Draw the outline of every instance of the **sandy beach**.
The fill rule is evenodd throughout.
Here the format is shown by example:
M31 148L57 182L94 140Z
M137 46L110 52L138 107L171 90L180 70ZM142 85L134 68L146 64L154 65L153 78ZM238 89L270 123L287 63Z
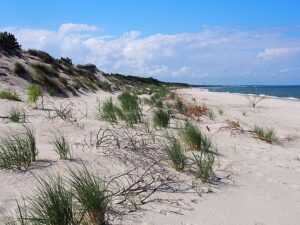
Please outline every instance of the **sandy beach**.
M193 184L195 182L201 191L169 193L157 192L153 198L166 200L157 201L143 205L122 217L117 217L111 224L176 225L242 225L298 225L300 220L300 122L299 118L300 108L300 101L266 98L254 108L250 106L247 98L243 95L210 92L197 88L177 89L176 94L186 102L192 104L204 104L214 112L214 119L203 116L198 119L197 124L204 132L212 138L214 147L218 153L218 159L214 169L216 174L220 181L213 184L203 184L189 174L177 172L170 168L171 172ZM16 102L0 99L0 115L7 115L8 111L12 106L24 108L27 116L27 122L33 126L37 136L38 160L27 172L19 172L8 170L0 170L0 213L6 213L16 208L15 199L19 199L23 196L32 194L37 183L36 176L45 177L50 174L58 173L63 175L67 173L69 167L77 167L84 162L92 171L100 177L104 177L126 171L126 166L114 157L83 145L86 136L102 127L110 126L108 122L97 120L96 115L98 102L102 102L111 97L115 98L119 93L112 94L101 90L94 93L87 93L78 97L58 98L46 97L45 102L45 110L34 110L22 102ZM51 138L56 131L63 132L71 144L71 151L73 160L60 160L54 151L51 142ZM278 143L271 144L255 138L251 132L256 125L273 128L278 137ZM60 104L71 105L74 121L65 121L59 118L49 119L49 111ZM22 125L4 120L0 122L0 132L2 137L10 130L22 130ZM227 120L239 122L240 129L230 129ZM20 96L25 99L25 93ZM146 112L148 106L143 106Z

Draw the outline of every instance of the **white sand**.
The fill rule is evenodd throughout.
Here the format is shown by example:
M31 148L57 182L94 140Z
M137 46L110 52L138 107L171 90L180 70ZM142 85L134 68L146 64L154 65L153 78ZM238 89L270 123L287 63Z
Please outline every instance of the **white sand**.
M222 183L211 187L212 193L205 193L200 196L193 194L186 194L178 193L171 195L161 193L158 197L170 197L177 201L172 204L153 203L143 206L137 211L126 216L122 222L116 220L115 224L172 225L283 225L300 225L300 101L273 99L268 98L263 101L255 108L251 108L246 97L241 95L208 92L198 89L183 89L177 91L183 98L190 102L195 98L198 104L205 104L215 112L216 117L213 122L206 117L201 118L200 125L205 131L205 124L210 128L210 134L220 154L219 161L216 173L222 177L229 175L229 179L222 179ZM44 176L55 171L64 174L67 170L67 165L75 166L81 162L74 161L60 161L49 142L54 130L63 131L72 144L72 149L74 157L82 160L100 176L108 175L108 167L114 171L123 171L124 166L116 161L94 151L84 150L75 144L81 142L84 135L99 128L107 123L95 120L97 97L102 101L112 95L102 91L68 99L56 99L54 104L73 102L74 114L78 121L72 125L60 119L56 119L52 122L47 119L43 111L30 109L22 103L13 102L0 99L0 115L4 117L11 106L17 106L24 107L29 115L28 119L36 129L39 153L38 158L40 162L28 172L22 173L0 170L0 212L6 212L15 207L15 198L19 198L21 194L30 194L36 182L32 174ZM280 140L280 144L269 144L253 138L249 133L234 133L227 129L220 130L221 127L227 126L226 119L239 121L243 129L247 130L251 129L256 125L271 127L276 131ZM0 121L0 135L4 134L9 128L20 129L20 125L7 122ZM219 115L218 109L224 110L224 115ZM87 109L88 117L83 116ZM48 102L47 107L53 107ZM247 112L246 117L241 113Z

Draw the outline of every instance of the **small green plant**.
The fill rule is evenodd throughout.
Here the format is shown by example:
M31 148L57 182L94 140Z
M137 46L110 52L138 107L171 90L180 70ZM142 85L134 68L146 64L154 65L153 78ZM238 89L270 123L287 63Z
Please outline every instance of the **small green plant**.
M142 113L141 109L139 105L139 98L136 96L126 91L124 91L120 96L119 94L118 99L119 101L121 106L122 112L121 116L123 120L125 120L127 124L131 125L134 124L141 122L142 122Z
M54 107L55 113L55 117L57 117L61 118L61 119L66 121L70 120L73 116L73 110L71 105L70 104L64 105L65 104L60 104L59 107Z
M181 145L179 140L174 136L171 136L169 137L170 143L169 145L165 147L165 151L169 159L172 161L174 169L177 171L179 171L183 170L186 165L187 161L187 157Z
M181 113L186 113L187 111L187 107L185 103L180 99L178 98L175 103L175 108Z
M219 115L223 115L224 114L224 110L220 108L218 109Z
M208 117L209 115L210 120L214 120L215 119L215 115L213 110L209 110L208 113Z
M212 145L212 142L210 138L203 134L202 133L199 128L194 125L189 121L187 121L184 126L181 130L180 133L182 138L187 145L191 148L198 151L207 152L211 149Z
M21 101L21 100L17 93L16 92L0 91L0 99L5 99L13 101Z
M19 123L20 122L25 122L25 114L24 110L18 109L20 108L11 107L10 112L9 110L9 114L8 116L11 122Z
M39 184L38 188L34 198L30 199L28 209L31 211L27 213L29 214L23 216L28 222L28 224L47 224L52 225L57 224L80 224L76 222L77 220L74 207L72 200L72 194L66 187L65 181L58 175L47 179L38 178Z
M167 111L162 109L158 109L158 110L154 112L153 118L153 122L156 127L168 127L170 120L170 115L171 115L170 111Z
M112 122L116 122L120 113L120 109L117 108L113 102L112 98L109 99L103 103L102 107L99 102L97 109L98 113L98 117L106 121Z
M40 86L36 85L30 85L27 90L28 98L28 103L33 104L33 103L36 104L38 99L41 97L42 97L43 93L42 88Z
M60 159L67 159L68 157L71 158L70 155L70 149L69 144L64 135L60 133L55 135L52 142L55 148L54 147L55 152L59 155Z
M211 177L214 173L213 171L213 167L215 160L215 156L212 154L205 154L201 152L201 155L193 154L193 162L195 167L195 171L198 178L200 178L203 183L206 183Z
M276 134L274 130L270 128L258 127L257 125L254 129L254 133L256 134L256 137L269 143L273 143L277 141L278 139Z
M75 199L80 203L82 209L80 210L84 212L88 215L90 224L95 224L104 225L106 211L111 200L111 194L105 185L102 181L92 174L85 167L80 170L70 170L71 176L70 183L73 189Z
M242 111L242 115L245 116L247 116L247 112L246 111Z
M34 132L30 127L24 125L25 133L18 133L14 132L7 135L7 136L0 139L0 168L12 169L16 168L19 170L27 169L31 164L32 162L36 160L37 151Z

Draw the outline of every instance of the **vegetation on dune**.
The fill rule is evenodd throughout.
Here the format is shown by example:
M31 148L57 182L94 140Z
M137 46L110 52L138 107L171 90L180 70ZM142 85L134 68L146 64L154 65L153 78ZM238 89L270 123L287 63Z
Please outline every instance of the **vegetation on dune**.
M30 55L35 56L42 60L45 64L46 63L50 64L55 65L57 64L56 59L46 52L39 50L33 49L29 49L28 52Z
M19 170L26 169L30 166L32 162L36 160L37 150L36 146L35 135L33 129L28 126L24 126L26 132L20 133L12 132L8 134L0 139L0 167L2 168L11 169L15 168Z
M9 118L11 122L17 122L15 123L21 122L25 122L25 114L24 110L18 109L20 108L12 107L11 107L9 111L9 113L8 118Z
M111 122L117 122L118 117L120 114L120 110L113 102L112 98L110 98L104 102L103 105L100 105L100 102L97 108L98 114L98 118L100 118L106 121Z
M60 159L66 159L71 158L70 147L68 142L65 136L61 133L54 135L54 137L52 143L54 146L54 151L59 155Z
M186 105L181 99L177 98L175 104L175 108L181 113L186 113L187 111L187 107Z
M70 178L66 180L59 175L52 175L45 178L37 177L38 182L38 186L35 191L35 194L22 204L17 203L18 208L16 212L6 216L4 222L5 225L14 225L18 224L23 225L29 224L44 225L79 225L83 224L90 225L94 224L101 225L106 224L106 213L111 201L111 193L107 188L102 181L92 174L85 168L80 170L70 170Z
M128 124L130 125L142 122L142 113L139 102L139 98L136 96L126 91L125 91L120 95L118 96L118 100L119 100L122 111L122 115L121 116L124 121Z
M211 177L214 173L213 170L213 166L215 161L215 157L213 154L201 153L200 155L194 154L193 155L193 161L195 169L196 175L199 179L200 178L203 183L206 183Z
M13 101L21 101L21 100L17 93L15 92L4 91L0 91L0 99L5 99Z
M76 200L80 203L81 211L88 215L88 221L93 224L97 224L101 225L104 224L106 211L111 200L111 193L102 181L88 171L86 167L82 168L84 169L78 170L71 170L71 176L70 183L73 188L73 193Z
M3 51L6 53L12 54L10 53L15 53L21 49L21 46L18 42L14 35L10 33L6 32L0 32L0 52Z
M215 115L214 111L210 109L209 111L208 109L208 117L211 119L209 120L214 120L216 116Z
M15 64L14 62L13 72L19 75L22 75L28 72L26 70L24 66L24 65L18 62L16 62Z
M168 157L172 162L173 166L175 170L179 171L183 170L187 163L187 157L181 145L179 140L174 136L170 136L169 139L170 143L169 145L165 147L165 151Z
M187 145L192 149L197 150L203 152L207 152L211 149L212 145L212 143L211 139L202 133L198 127L197 127L189 121L187 121L184 126L181 130L180 133L182 138Z
M153 118L153 122L155 126L160 127L168 127L170 120L170 115L171 115L170 111L162 110L164 109L158 109L158 110L154 112Z
M35 108L37 103L37 102L40 97L43 98L43 91L41 87L37 85L30 85L27 90L28 99L28 103L33 104L35 104Z
M254 129L254 134L255 132L256 137L269 143L273 143L277 141L278 139L276 133L273 129L269 128L260 127L256 126Z

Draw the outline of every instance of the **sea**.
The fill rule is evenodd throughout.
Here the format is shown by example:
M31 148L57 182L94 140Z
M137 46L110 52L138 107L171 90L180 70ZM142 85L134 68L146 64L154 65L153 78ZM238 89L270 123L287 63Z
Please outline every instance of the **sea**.
M269 96L283 98L300 100L300 85L292 85L288 86L280 85L248 85L220 85L216 86L203 86L201 87L210 91L217 92L239 93L240 94L251 94L263 96Z

